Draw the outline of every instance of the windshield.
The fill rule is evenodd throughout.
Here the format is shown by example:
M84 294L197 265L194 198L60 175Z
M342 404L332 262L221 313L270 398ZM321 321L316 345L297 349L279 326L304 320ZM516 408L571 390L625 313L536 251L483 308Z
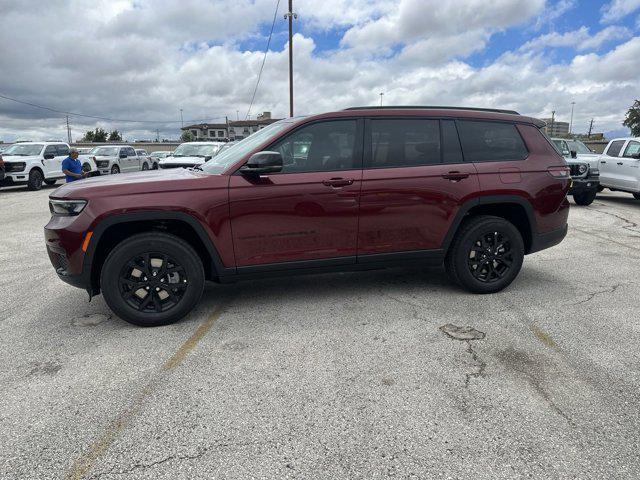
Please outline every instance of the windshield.
M556 150L564 156L568 156L570 153L568 149L567 148L566 144L563 140L557 139L552 139L552 143Z
M118 151L119 147L94 147L89 153L93 155L100 156L114 156L118 155Z
M274 123L252 134L240 141L229 147L212 159L204 164L202 168L205 172L212 173L220 173L228 166L238 161L244 156L261 144L268 141L287 128L292 124L291 119Z
M219 145L201 144L180 144L176 149L173 154L174 157L196 156L199 157L212 156L216 154L220 147Z
M11 155L22 156L39 155L43 147L43 144L15 144L11 146L3 153L8 156Z
M567 141L569 148L571 151L575 151L579 154L589 154L593 153L585 144L580 141L576 140L570 140L568 141Z

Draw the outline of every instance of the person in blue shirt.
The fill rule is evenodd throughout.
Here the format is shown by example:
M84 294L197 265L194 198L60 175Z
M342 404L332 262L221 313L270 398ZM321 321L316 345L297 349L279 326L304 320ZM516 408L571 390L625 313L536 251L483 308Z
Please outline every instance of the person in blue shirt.
M82 179L86 177L87 173L82 171L82 167L81 163L78 159L78 151L73 148L70 151L69 157L65 158L62 163L62 170L66 177L66 181L67 183Z

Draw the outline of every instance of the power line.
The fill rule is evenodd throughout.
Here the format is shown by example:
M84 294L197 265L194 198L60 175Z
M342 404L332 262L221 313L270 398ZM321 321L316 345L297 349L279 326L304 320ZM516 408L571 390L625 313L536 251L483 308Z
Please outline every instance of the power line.
M64 115L88 118L113 122L132 123L145 123L147 124L152 123L156 124L179 123L183 122L183 120L170 120L166 121L152 120L147 121L145 120L117 119L105 117L84 114L73 112L64 111L33 103L20 100L0 94L0 98L12 101L17 103L26 105ZM198 122L210 120L217 120L225 117L214 117L216 118L189 120L186 122Z
M275 24L279 7L280 1L281 0L277 0L276 8L274 14L273 20L269 36L262 62L257 79L257 81L253 93L249 108L246 115L245 120L247 120L250 114L260 81L269 48Z

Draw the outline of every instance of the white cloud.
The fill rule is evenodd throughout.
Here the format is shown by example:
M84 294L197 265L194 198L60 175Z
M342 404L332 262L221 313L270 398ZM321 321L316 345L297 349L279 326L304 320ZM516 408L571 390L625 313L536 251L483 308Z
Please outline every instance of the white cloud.
M531 40L524 44L520 49L524 51L529 50L540 50L547 47L573 47L580 51L595 50L599 48L606 42L615 41L629 38L633 35L626 27L611 26L607 27L593 35L591 35L588 28L584 26L581 28L561 34L556 32L545 34Z
M614 0L602 7L602 17L601 19L602 23L611 23L619 20L639 9L640 9L640 0Z
M512 108L527 114L546 116L555 109L558 117L568 116L571 100L576 100L575 128L585 128L592 115L601 128L618 128L623 114L639 90L640 38L632 38L606 54L597 51L604 42L623 39L630 33L612 25L592 35L585 28L536 40L549 46L570 45L582 53L563 65L554 65L534 42L526 48L507 53L481 67L464 60L472 53L486 48L496 32L540 17L544 1L460 0L455 2L406 0L386 1L311 0L297 3L299 33L294 37L296 110L298 114L314 113L359 105L376 104L382 90L387 104L444 104ZM115 118L139 118L153 120L179 120L179 109L183 107L185 120L206 120L246 113L264 52L238 48L239 41L260 37L259 25L271 25L274 0L190 0L180 3L143 0L90 2L51 0L36 13L25 11L21 2L0 1L4 19L0 34L0 67L3 77L0 93L56 108ZM0 138L65 138L64 118L43 111L0 100ZM277 41L269 54L252 114L268 109L280 117L288 111L287 48ZM124 130L127 138L154 137L156 125L115 122L98 122L103 128ZM326 32L346 31L337 50L319 52L312 36L319 30ZM96 125L95 121L75 117L71 119L75 138ZM177 137L179 123L158 124L163 136ZM284 0L278 20L283 28ZM66 26L52 32L51 25Z

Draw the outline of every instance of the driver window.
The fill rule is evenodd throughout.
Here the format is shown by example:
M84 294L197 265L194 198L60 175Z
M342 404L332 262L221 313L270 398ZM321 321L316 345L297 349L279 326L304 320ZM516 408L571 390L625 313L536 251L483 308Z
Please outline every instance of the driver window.
M281 152L283 160L283 166L282 173L316 172L346 170L356 168L355 150L356 120L341 120L316 123L301 128L271 146L268 150Z

